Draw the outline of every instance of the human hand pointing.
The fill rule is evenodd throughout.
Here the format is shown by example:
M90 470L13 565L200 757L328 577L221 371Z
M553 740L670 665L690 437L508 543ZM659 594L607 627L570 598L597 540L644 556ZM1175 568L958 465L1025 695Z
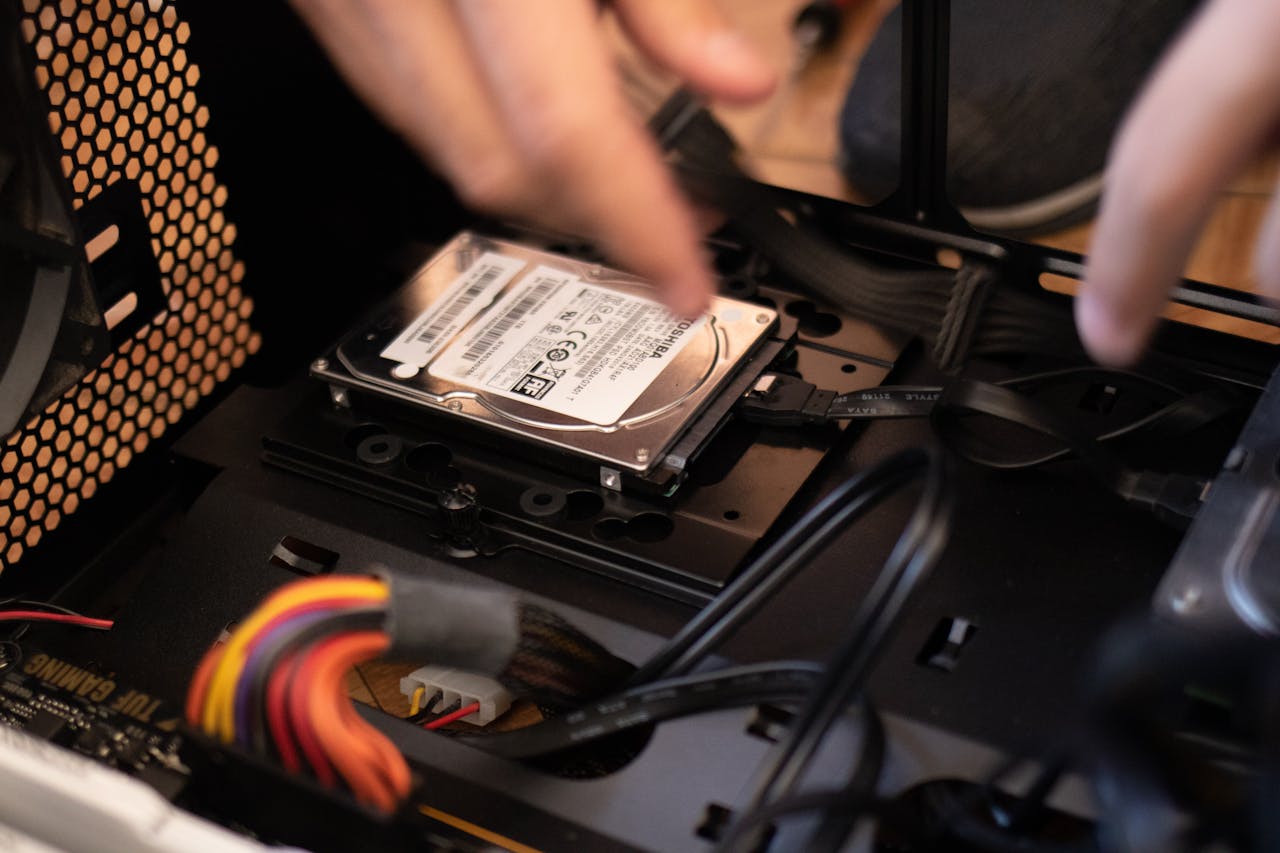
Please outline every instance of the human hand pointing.
M1214 0L1205 7L1165 57L1130 112L1112 148L1102 206L1095 228L1084 280L1076 304L1076 319L1083 341L1093 356L1105 364L1126 365L1140 356L1163 305L1209 215L1215 197L1253 156L1273 145L1280 122L1280 7L1271 0ZM1280 203L1274 202L1259 235L1255 257L1256 274L1264 291L1280 298Z
M655 282L673 311L686 316L704 309L713 289L692 213L651 140L624 102L594 0L294 0L294 5L355 91L451 183L465 202L480 211L534 222L591 238L617 263ZM728 26L709 0L614 0L611 4L626 32L649 58L670 69L693 89L715 98L741 103L765 96L773 87L774 74Z

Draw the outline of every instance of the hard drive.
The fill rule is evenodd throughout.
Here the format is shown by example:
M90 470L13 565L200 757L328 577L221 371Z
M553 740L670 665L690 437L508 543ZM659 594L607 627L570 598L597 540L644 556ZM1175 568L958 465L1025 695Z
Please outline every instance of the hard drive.
M331 384L335 401L343 404L350 392L398 401L427 416L446 417L460 428L477 427L598 464L601 485L620 489L623 473L640 476L666 463L673 449L684 445L678 464L686 457L691 432L711 430L702 415L714 408L719 422L760 369L744 370L778 323L776 312L755 304L717 296L704 316L682 319L665 310L649 282L617 270L515 243L464 232L455 237L413 275L408 283L312 367L313 375Z

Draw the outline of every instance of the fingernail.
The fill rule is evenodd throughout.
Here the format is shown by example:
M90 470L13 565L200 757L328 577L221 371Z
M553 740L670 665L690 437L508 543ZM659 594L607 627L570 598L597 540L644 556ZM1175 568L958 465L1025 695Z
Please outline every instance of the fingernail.
M710 34L704 41L702 47L703 54L706 59L717 64L723 69L733 73L762 77L771 76L772 72L761 56L750 43L737 32L732 30L719 30Z
M1130 365L1140 356L1145 337L1145 329L1136 323L1126 321L1101 298L1086 289L1075 300L1075 315L1080 337L1091 356L1101 364L1120 367Z

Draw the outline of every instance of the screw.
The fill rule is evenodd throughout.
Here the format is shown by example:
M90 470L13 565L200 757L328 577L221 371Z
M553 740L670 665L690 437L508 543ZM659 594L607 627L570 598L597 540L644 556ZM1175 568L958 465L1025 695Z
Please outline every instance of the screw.
M1180 615L1188 615L1199 607L1202 602L1202 593L1199 587L1189 586L1176 593L1171 602L1173 610Z
M451 410L456 412L461 410L463 403L459 400L452 400L447 403L447 407Z
M767 314L761 313L756 316L756 323L763 325L769 323L771 318Z
M648 460L650 455L648 448L641 447L635 450L635 459L640 462L644 462Z
M316 371L324 371L328 369L329 365L328 359L320 358L314 361L311 368Z
M334 405L344 408L348 408L350 404L347 390L345 388L331 387L331 399Z
M603 273L603 269L599 264L590 266L590 275L594 277L600 277Z
M604 485L609 488L616 488L617 484L617 476L614 474L607 474L604 479Z

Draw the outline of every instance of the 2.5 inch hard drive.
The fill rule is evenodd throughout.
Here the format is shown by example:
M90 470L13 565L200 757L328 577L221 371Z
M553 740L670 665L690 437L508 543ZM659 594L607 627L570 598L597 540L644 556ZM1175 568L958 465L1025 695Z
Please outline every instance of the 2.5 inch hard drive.
M620 489L623 473L640 477L660 466L678 471L715 429L779 347L765 345L777 322L776 312L758 305L717 296L706 315L687 318L673 316L658 300L650 283L624 272L510 242L462 232L422 266L404 287L312 367L313 375L331 385L336 401L353 392L396 401L427 417L443 417L459 428L480 428L496 436L515 437L535 455L538 448L598 465L600 484Z

